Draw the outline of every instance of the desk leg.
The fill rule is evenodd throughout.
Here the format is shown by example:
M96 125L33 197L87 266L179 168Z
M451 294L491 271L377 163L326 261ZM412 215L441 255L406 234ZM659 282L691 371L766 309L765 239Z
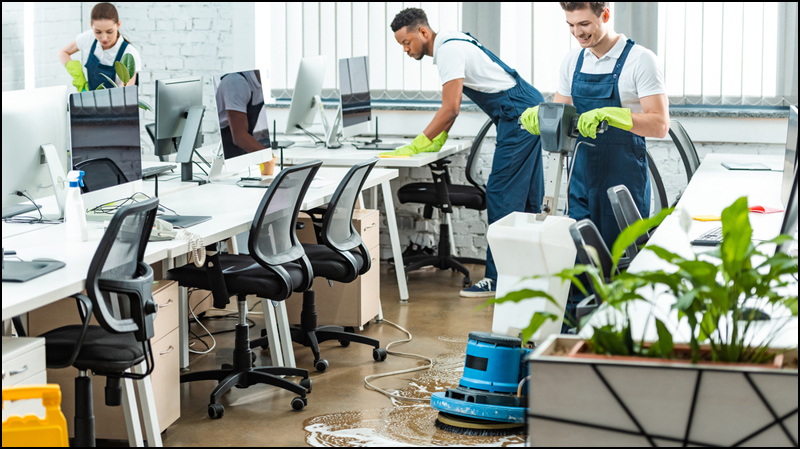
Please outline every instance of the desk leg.
M144 447L144 443L142 435L137 403L134 391L133 379L122 379L122 402L129 444L130 447Z
M180 369L184 369L188 368L189 362L189 323L188 319L189 315L188 288L184 287L179 287L179 348ZM170 265L181 266L186 263L186 256L182 255L174 259L169 259Z
M399 290L401 302L407 302L409 297L402 255L402 250L400 245L398 229L390 183L389 181L383 181L381 185L383 195L385 211L387 216L387 222L389 230L395 268Z
M263 313L269 345L270 354L272 366L278 367L285 366L283 357L278 329L276 325L275 309L272 304L271 300L262 298L261 301Z
M457 248L455 243L453 226L452 221L452 214L446 214L448 223L449 233L448 231L449 236L451 251L451 255L454 257L458 257L458 253Z
M370 188L370 209L375 210L379 209L378 208L378 188L377 186Z
M148 447L163 447L160 430L159 426L150 376L148 376L143 379L136 380L142 414L144 421L145 432L147 439ZM134 372L141 374L145 373L144 362L134 366Z
M291 336L290 326L288 320L288 315L286 309L285 301L279 301L275 309L278 330L280 335L280 343L282 348L284 360L284 366L288 367L295 368L296 364L293 349L293 344Z

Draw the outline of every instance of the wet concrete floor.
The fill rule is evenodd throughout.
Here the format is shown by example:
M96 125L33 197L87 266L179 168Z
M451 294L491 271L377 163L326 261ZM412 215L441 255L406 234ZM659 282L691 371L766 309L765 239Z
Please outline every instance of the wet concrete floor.
M343 349L336 341L321 344L322 355L331 365L325 373L318 373L312 368L313 356L310 349L294 344L297 367L308 369L314 385L307 407L299 412L292 411L290 404L294 393L264 385L232 390L220 400L225 408L224 417L215 421L207 416L208 395L217 382L209 381L181 384L181 417L163 433L164 446L314 446L443 445L504 445L522 443L518 436L487 440L477 437L445 435L432 427L436 414L429 407L397 402L364 387L363 378L368 375L414 367L421 363L411 359L390 356L384 363L373 362L371 347L355 344ZM457 384L469 331L491 331L492 308L474 309L486 300L459 297L462 276L446 271L422 271L409 274L409 304L400 304L395 275L384 264L381 275L381 299L385 318L407 328L414 336L413 342L394 347L399 351L422 354L436 359L436 369L431 373L421 372L374 380L375 384L385 389L396 389L408 394L423 395ZM231 363L233 336L233 332L217 335L217 348L207 355L192 355L190 370L216 369L221 363ZM360 333L380 340L383 348L392 341L405 338L405 334L388 325L373 322ZM234 328L234 319L214 319L204 321L211 332ZM251 330L251 338L259 336L264 322L260 315L251 315L257 326ZM257 365L270 365L269 351L258 351ZM473 280L481 279L483 267L471 267ZM195 325L192 330L199 334L201 330Z

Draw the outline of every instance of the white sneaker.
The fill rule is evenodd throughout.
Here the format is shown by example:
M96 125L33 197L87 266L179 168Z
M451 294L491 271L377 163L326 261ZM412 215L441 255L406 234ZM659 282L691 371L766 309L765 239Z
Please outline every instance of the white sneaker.
M479 282L469 288L461 290L460 297L479 298L483 297L488 298L495 297L496 291L496 281L488 278L484 278Z

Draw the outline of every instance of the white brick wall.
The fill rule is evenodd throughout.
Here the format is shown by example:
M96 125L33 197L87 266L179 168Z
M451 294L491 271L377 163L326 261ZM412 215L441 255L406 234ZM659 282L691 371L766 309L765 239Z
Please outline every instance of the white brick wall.
M77 2L60 2L56 3L36 2L34 6L34 48L35 84L37 88L64 85L69 86L69 92L75 91L71 85L72 79L57 59L57 51L76 38L81 31L81 4Z
M2 91L24 89L23 18L23 2L2 2Z

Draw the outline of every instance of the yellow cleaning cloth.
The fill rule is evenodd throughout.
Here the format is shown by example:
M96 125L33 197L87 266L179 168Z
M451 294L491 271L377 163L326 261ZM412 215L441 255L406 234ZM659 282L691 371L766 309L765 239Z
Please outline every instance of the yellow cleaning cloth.
M694 220L704 222L717 221L721 221L721 217L717 215L696 215L692 217Z

